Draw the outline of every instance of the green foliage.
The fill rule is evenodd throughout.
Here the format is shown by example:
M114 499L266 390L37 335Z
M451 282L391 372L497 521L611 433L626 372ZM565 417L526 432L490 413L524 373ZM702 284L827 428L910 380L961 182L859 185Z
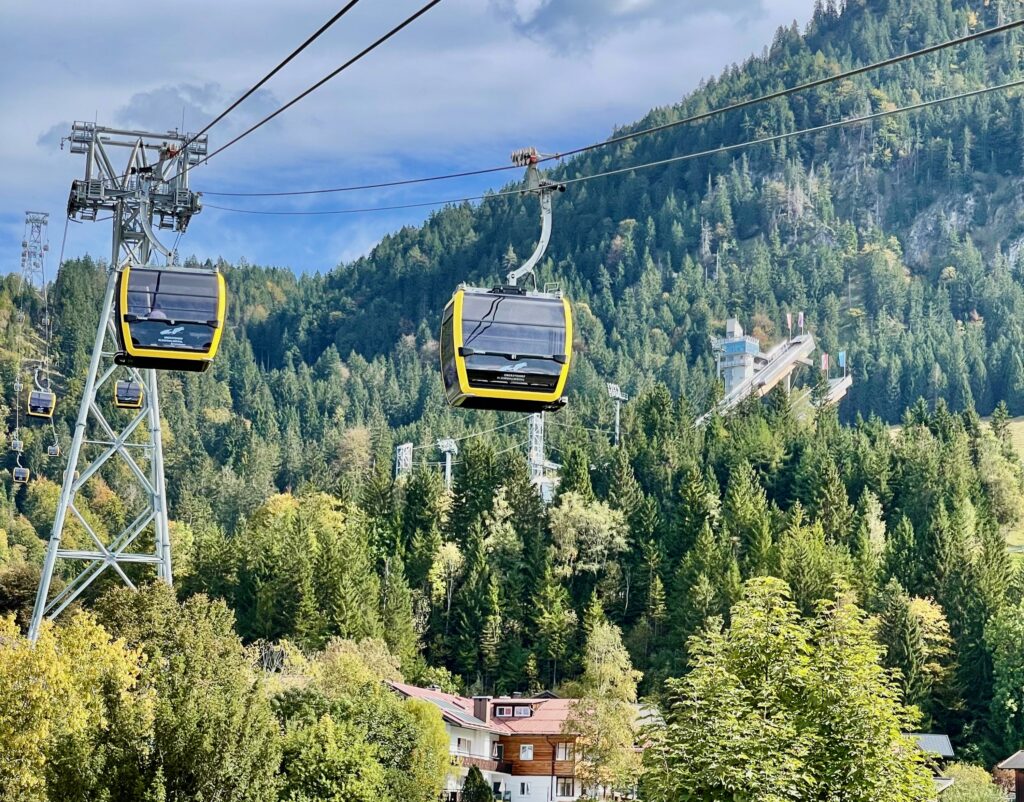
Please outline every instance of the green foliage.
M153 721L152 754L142 767L147 788L161 788L166 801L207 802L215 799L242 802L265 799L275 788L279 746L276 727L266 695L234 631L234 616L222 602L214 602L197 595L180 605L169 587L156 583L136 593L123 588L110 591L97 604L99 619L114 635L146 656L141 679L158 697Z
M565 724L565 732L575 735L576 776L585 792L589 788L596 793L598 789L626 792L635 787L640 773L640 757L635 748L638 741L637 713L636 709L637 687L641 674L633 669L617 626L599 619L589 630L584 651L584 666L581 678L567 688L575 699Z
M77 614L59 628L46 622L35 645L20 635L11 617L0 619L0 784L0 798L6 802L44 802L60 800L75 802L98 799L160 802L165 798L150 784L143 768L154 760L153 736L155 694L142 678L143 664L141 654L109 636L89 615Z
M1005 798L1003 792L995 783L991 775L983 769L978 767L960 763L953 763L943 768L943 775L953 779L954 783L943 795L943 802L1002 802Z
M1021 647L1024 637L1024 603L1003 608L985 627L985 642L992 654L993 666L993 687L990 716L993 742L990 755L995 759L1001 759L1007 755L1012 754L1024 739L1024 651Z
M729 798L739 800L924 800L932 799L931 778L921 756L900 732L912 724L910 712L899 703L898 692L879 663L880 654L863 613L846 599L820 606L812 620L802 620L783 583L772 578L748 581L743 600L734 607L729 629L710 628L691 641L692 672L668 683L671 699L665 728L652 730L652 744L646 755L645 797L654 800L689 800Z
M461 795L462 802L493 802L494 796L491 788L478 767L472 766L467 774L466 778L463 783Z
M383 769L376 759L376 751L353 725L333 721L330 715L325 715L310 726L295 728L286 735L283 746L281 769L283 776L280 799L286 802L374 802L380 798L385 786Z

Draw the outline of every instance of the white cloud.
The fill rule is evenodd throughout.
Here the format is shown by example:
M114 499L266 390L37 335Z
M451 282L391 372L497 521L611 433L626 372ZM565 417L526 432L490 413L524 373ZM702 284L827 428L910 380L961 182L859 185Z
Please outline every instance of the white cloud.
M531 144L552 152L607 136L615 125L637 120L652 107L675 102L705 78L770 43L775 27L809 17L812 0L722 0L713 6L688 0L504 0L499 14L493 0L447 0L391 42L193 175L196 188L271 191L378 181L504 163L511 149ZM57 147L73 119L162 130L180 127L184 109L186 129L197 130L323 22L328 12L315 0L254 4L249 0L179 0L172 15L139 14L125 3L81 4L66 0L0 5L0 46L5 54L5 70L0 71L0 134L6 147L0 152L0 271L16 266L24 208L48 209L57 228L71 181L82 173L82 160ZM398 225L423 219L430 211L334 218L249 218L208 211L196 218L181 248L182 252L326 270ZM212 149L329 71L421 5L421 0L390 0L386 3L362 3L209 135ZM218 205L252 205L267 208L339 208L462 196L505 181L507 174L489 181L432 185L414 190L287 200L217 199ZM108 253L110 232L104 224L72 226L70 252Z

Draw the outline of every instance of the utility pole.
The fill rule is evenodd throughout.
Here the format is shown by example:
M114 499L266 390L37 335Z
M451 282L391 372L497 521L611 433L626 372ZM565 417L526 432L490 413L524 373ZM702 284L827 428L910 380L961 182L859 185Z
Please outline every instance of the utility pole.
M444 480L446 490L451 491L452 487L452 464L453 456L458 454L458 447L457 442L453 439L442 439L437 442L437 447L445 454L445 461Z
M414 447L412 443L405 443L396 447L395 480L410 475L412 471L413 455Z
M607 383L607 388L609 396L615 403L615 415L614 444L617 448L620 444L620 426L621 404L629 400L628 396L623 393L619 385L614 383Z
M69 218L94 222L103 214L113 219L111 259L94 344L28 635L36 641L44 617L55 618L110 567L130 589L137 587L124 569L141 565L153 565L160 580L171 585L172 579L157 372L119 366L113 361L117 351L114 296L119 272L126 266L155 266L154 256L172 265L175 255L157 239L156 230L183 233L201 205L199 196L189 188L189 169L207 153L207 139L173 131L162 133L106 128L90 122L75 122L68 138L71 153L85 155L85 178L73 181L68 204ZM108 541L92 528L76 505L77 494L110 460L120 458L142 491L125 527ZM144 404L124 427L108 421L102 410L109 392L103 387L123 370L144 387ZM52 600L48 592L58 560L87 564ZM61 542L69 514L84 529L89 542L80 549L61 549ZM124 170L115 170L111 156L115 149L129 151Z

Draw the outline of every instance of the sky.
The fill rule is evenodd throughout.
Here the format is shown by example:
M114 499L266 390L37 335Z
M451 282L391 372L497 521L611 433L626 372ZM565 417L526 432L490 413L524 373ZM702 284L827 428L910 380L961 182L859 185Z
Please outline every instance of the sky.
M807 23L811 0L444 0L437 7L376 51L264 127L193 172L192 188L203 193L205 206L178 245L180 255L288 267L301 272L325 272L366 253L388 232L424 221L431 209L310 216L263 216L221 211L211 206L277 211L330 211L418 203L476 195L516 177L510 173L403 188L292 198L223 197L215 192L274 192L371 183L504 165L511 150L532 145L549 154L606 138L616 126L633 122L655 107L676 103L706 78L765 49L780 25ZM60 147L74 120L152 131L199 130L336 12L342 1L181 0L163 7L108 0L92 3L48 0L0 6L0 273L18 269L25 210L50 212L50 269L55 269L65 228L64 215L70 182L84 174L84 158ZM270 82L209 133L211 151L311 85L419 8L424 0L363 0ZM111 223L72 223L68 227L65 258L86 254L109 259Z

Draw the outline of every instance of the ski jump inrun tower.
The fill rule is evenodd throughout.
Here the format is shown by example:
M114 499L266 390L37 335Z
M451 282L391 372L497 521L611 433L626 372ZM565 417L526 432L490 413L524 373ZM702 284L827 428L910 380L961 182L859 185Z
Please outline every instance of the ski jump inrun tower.
M118 274L125 265L148 265L155 257L173 265L177 256L157 240L155 229L182 233L201 206L198 195L189 189L189 169L207 153L207 139L173 131L162 133L105 128L92 123L75 122L68 138L71 152L86 156L85 177L72 183L67 216L84 221L96 221L101 213L111 215L113 229L111 259L100 317L29 631L30 639L37 639L43 618L57 616L78 597L109 567L130 587L135 587L125 567L154 565L159 579L171 584L172 574L161 435L161 421L156 370L122 367L115 363L114 297ZM95 531L75 504L82 487L115 457L124 461L141 492L129 495L128 525L108 538ZM143 405L123 427L110 422L101 410L118 373L143 385ZM79 562L85 565L58 594L50 598L50 588L55 569L62 562ZM73 549L62 548L62 538L73 520L86 542ZM110 156L115 149L129 151L126 166L119 173Z

